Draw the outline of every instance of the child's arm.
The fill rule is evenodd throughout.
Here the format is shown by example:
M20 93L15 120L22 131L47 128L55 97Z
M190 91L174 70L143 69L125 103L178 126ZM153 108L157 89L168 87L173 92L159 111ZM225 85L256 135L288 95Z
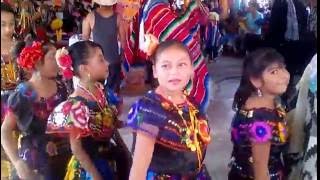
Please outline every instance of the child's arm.
M16 126L16 121L17 117L11 112L8 112L8 113L5 118L1 127L1 143L3 148L10 160L13 164L17 171L19 178L23 179L27 179L32 177L35 175L30 169L26 163L18 156L18 149L17 144L18 144L17 140L13 136L13 131L15 130Z
M154 149L155 139L148 136L140 132L137 132L135 148L133 159L133 164L130 173L129 180L139 180L146 179L147 173L152 157Z
M93 27L93 25L91 25L91 22L95 22L93 21L94 19L94 15L91 13L89 13L85 19L84 19L82 23L83 23L82 26L82 37L84 40L88 40L90 39L91 31L91 27Z
M125 43L126 45L127 38L127 34L129 27L129 22L124 20L124 18L123 20L120 14L118 14L117 17L117 24L118 34L118 38L120 42L122 50L123 48L124 50Z
M71 132L70 135L70 143L72 152L76 159L79 160L80 163L83 168L92 176L94 180L101 180L103 179L90 158L83 148L82 149L81 139L77 138L77 134L75 132Z
M270 152L271 143L269 142L265 142L267 143L253 143L252 146L252 153L253 161L254 179L257 180L268 180L270 179L269 175L268 164Z

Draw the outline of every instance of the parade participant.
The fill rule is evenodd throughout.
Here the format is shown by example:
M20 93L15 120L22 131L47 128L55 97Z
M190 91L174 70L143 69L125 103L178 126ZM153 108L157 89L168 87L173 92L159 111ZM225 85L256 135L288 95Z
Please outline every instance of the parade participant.
M213 62L218 55L221 48L221 42L220 44L221 38L221 34L219 30L219 15L215 12L210 12L209 20L207 24L206 25L206 35L205 48L205 52L207 56L208 60L208 62Z
M70 160L66 171L65 180L74 179L92 179L96 180L111 179L128 179L131 155L128 151L117 130L121 126L121 122L117 118L118 113L117 108L120 102L114 100L118 99L107 92L99 82L108 76L108 62L105 60L101 46L96 43L89 41L80 41L70 46L68 50L64 49L58 50L56 57L58 64L63 71L64 76L70 78L74 75L80 79L75 88L74 92L69 96L67 100L57 106L49 118L47 128L47 133L59 135L67 135L70 140L70 144L73 155Z
M15 41L13 36L14 32L15 24L15 18L13 9L7 4L2 2L1 3L1 91L4 90L13 90L16 86L18 78L17 67L14 59L12 58L11 53L13 46L14 48Z
M285 118L286 113L280 102L276 99L286 91L289 81L289 74L285 67L283 58L279 53L272 49L259 49L248 55L244 61L242 78L239 87L236 92L234 97L233 108L237 111L231 125L231 134L233 145L232 157L230 164L231 169L229 173L229 180L247 180L251 179L260 180L260 179L281 180L285 179L284 174L284 163L281 159L286 146L288 137L287 126Z
M159 85L155 91L150 91L135 103L129 112L127 125L136 133L136 140L133 161L133 165L130 172L130 180L154 179L157 180L163 179L167 180L172 179L177 180L188 179L207 180L211 179L203 162L206 153L206 149L210 141L210 130L206 115L199 111L199 107L192 97L185 95L184 90L187 84L194 74L190 55L188 49L179 41L170 41L162 42L155 51L153 58L153 64L154 76L158 79Z
M308 180L317 180L317 112L317 53L311 61L305 70L302 77L297 85L298 94L297 95L295 107L288 114L288 122L290 129L291 135L290 139L289 144L288 154L286 159L288 163L288 169L291 170L288 179L291 180L299 179Z
M19 69L19 67L16 67L16 61L14 60L18 59L18 57L25 45L25 42L16 41L14 47L11 48L11 53L7 56L12 59L7 65L3 60L1 63L1 125L2 123L8 108L7 103L8 98L15 88L18 83L23 81L29 78L23 70ZM12 164L11 164L2 147L1 148L1 160L2 176L0 177L7 178L11 175L10 174L12 168ZM15 131L14 130L13 134L16 139L17 139L17 132Z
M147 0L142 2L139 13L135 17L131 25L131 29L129 32L127 43L124 50L125 54L125 58L124 67L125 71L129 71L135 65L141 63L148 64L150 54L146 53L148 48L153 42L148 43L148 38L144 35L152 35L160 42L168 40L177 40L186 45L191 53L191 58L195 71L194 79L188 84L187 91L190 96L193 97L200 106L201 111L205 111L209 105L210 95L210 78L204 58L201 51L199 25L200 27L200 19L209 14L206 14L203 6L199 0L185 1L182 13L179 13L172 9L172 1L162 0ZM151 72L149 76L153 76Z
M19 66L32 72L32 76L29 81L20 83L12 94L8 97L8 110L5 114L5 118L1 127L1 143L4 149L15 169L11 176L14 179L38 179L42 177L46 179L54 179L55 175L51 174L51 170L49 164L49 156L53 156L57 155L59 150L55 144L56 139L52 138L45 134L47 119L54 107L67 98L67 92L63 83L56 81L56 77L58 72L58 67L54 59L56 48L51 44L42 44L39 42L34 42L32 46L28 46L23 49L18 59ZM17 129L20 135L18 141L12 135L12 131ZM60 166L63 166L63 162L60 162Z

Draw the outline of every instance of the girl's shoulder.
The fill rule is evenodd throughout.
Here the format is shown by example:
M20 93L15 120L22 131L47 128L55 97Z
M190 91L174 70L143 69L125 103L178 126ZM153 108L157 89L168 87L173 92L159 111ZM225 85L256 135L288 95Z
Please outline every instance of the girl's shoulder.
M24 82L19 84L16 88L9 96L7 102L7 107L10 112L14 113L17 118L16 120L18 127L21 131L23 131L27 130L27 129L31 123L34 117L34 113L33 106L38 96L36 92L29 83Z
M149 92L136 101L131 107L128 114L127 122L127 126L135 130L143 131L144 132L152 136L152 137L156 137L158 135L159 129L160 129L166 125L169 112L166 108L169 104L168 104L160 99L159 95L158 95L153 91L149 91Z
M274 102L273 103L269 103L262 100L258 97L249 97L245 104L242 108L238 110L237 114L241 115L242 114L247 114L246 118L251 118L256 119L254 118L265 119L283 119L285 114L286 114L286 109L282 102L280 98L276 98Z
M66 134L75 129L81 129L84 134L88 132L89 131L88 126L90 116L90 112L88 107L85 103L84 98L83 100L80 96L76 96L74 97L70 97L65 101L64 101L57 106L55 108L48 118L47 129L47 133L52 134Z
M271 103L267 102L259 97L249 97L246 101L243 108L241 109L256 109L263 108L274 109L274 107L275 103Z
M16 104L22 102L27 102L31 103L36 101L38 95L36 91L29 82L20 82L16 88L15 88L14 92L10 95L9 100L9 105L12 104Z

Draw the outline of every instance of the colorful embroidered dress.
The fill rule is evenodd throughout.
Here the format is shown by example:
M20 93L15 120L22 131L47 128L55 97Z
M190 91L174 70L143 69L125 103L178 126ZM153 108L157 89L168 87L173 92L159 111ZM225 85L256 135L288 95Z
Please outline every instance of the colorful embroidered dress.
M254 179L253 164L253 160L251 150L252 143L260 143L271 142L269 161L268 166L269 170L270 180L280 180L284 179L284 164L281 159L283 154L284 148L286 147L288 138L287 125L285 118L285 112L280 106L273 110L265 108L260 108L248 110L239 110L233 119L231 133L232 141L234 145L232 153L232 160L230 163L231 170L229 173L229 180L247 180Z
M197 106L188 98L188 102L176 106L160 95L152 91L151 91L134 104L129 112L127 125L135 131L143 132L149 136L156 139L156 142L151 162L148 171L146 180L180 180L184 178L202 180L209 180L210 178L203 163L207 146L210 140L210 132L206 117L198 111Z
M83 148L93 162L103 179L116 179L116 157L120 155L116 154L119 153L115 143L111 142L111 139L119 138L116 131L119 122L116 115L116 108L108 102L112 101L110 98L114 98L113 102L115 97L110 96L106 100L105 93L102 89L102 85L100 84L96 86L98 87L101 97L99 101L91 101L79 96L75 97L69 97L68 100L58 105L50 116L48 121L47 132L51 134L67 135L72 131L78 132L78 138L81 138L81 143ZM85 179L87 180L92 179L92 176L82 168L80 162L73 155L68 164L65 180L81 180Z
M17 127L20 134L18 142L18 149L19 157L23 159L28 165L32 170L36 170L47 179L51 179L52 177L49 166L50 160L49 156L46 151L46 146L49 140L50 141L62 143L61 145L66 144L63 140L51 137L45 134L47 122L48 117L55 107L57 105L61 102L67 98L67 92L65 87L63 83L57 81L57 93L50 97L45 99L40 97L40 101L36 100L38 95L36 93L28 83L23 83L19 84L14 92L10 96L8 100L8 106L9 110L15 114L17 118ZM17 176L14 171L12 177L17 179ZM63 166L63 162L60 162L60 165ZM59 150L59 145L58 148L58 153L61 153ZM61 147L62 150L66 147Z
M129 37L129 39L124 50L125 59L124 66L126 71L129 71L129 68L139 62L148 60L146 54L142 52L140 47L142 42L140 42L139 37L143 28L144 34L151 34L157 38L161 42L168 40L177 40L183 43L188 48L191 53L191 56L195 71L195 76L193 80L193 84L188 87L189 95L195 99L198 104L200 104L200 109L205 111L208 106L210 97L210 79L204 57L201 53L200 38L200 26L199 22L201 18L201 12L194 0L189 5L184 14L178 15L175 11L171 9L169 2L166 0L146 0L144 3L131 27L132 28ZM143 23L143 27L142 29L141 23Z
M1 123L2 123L5 113L7 109L7 105L6 105L8 98L10 95L15 89L19 82L23 81L25 79L22 79L22 71L18 68L16 63L12 60L9 60L9 62L5 62L5 58L6 58L10 59L10 55L1 55Z
M4 59L9 57L9 55L2 55L1 53L1 126L4 119L6 113L8 109L7 102L8 98L13 91L14 93L14 89L15 89L18 82L18 73L17 69L16 64L11 61L7 64ZM10 174L12 168L12 164L11 164L2 147L1 145L1 177L3 178L7 178L11 175Z

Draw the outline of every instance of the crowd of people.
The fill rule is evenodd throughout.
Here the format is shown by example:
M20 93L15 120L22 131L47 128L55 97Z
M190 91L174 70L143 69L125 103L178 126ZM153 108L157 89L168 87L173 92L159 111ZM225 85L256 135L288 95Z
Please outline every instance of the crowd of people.
M141 1L105 0L82 1L34 1L1 1L1 179L54 180L92 179L97 180L117 179L122 180L208 180L212 179L204 161L208 145L214 139L207 112L211 96L212 80L207 64L215 61L218 56L231 54L244 58L240 84L235 93L233 104L228 111L236 111L230 127L231 141L233 145L228 176L228 180L305 180L316 179L317 159L317 126L317 55L316 48L317 28L316 1L304 2L296 0L275 0L266 7L261 8L259 3L253 0L231 8L228 17L224 17L225 8L216 1L203 2L199 0L183 1L149 0ZM146 83L151 83L151 89L131 105L130 112L123 112L122 88L129 82L133 70L142 66L146 71ZM121 128L131 129L134 138L132 150L125 144L119 132ZM127 119L119 119L120 114L127 114Z

